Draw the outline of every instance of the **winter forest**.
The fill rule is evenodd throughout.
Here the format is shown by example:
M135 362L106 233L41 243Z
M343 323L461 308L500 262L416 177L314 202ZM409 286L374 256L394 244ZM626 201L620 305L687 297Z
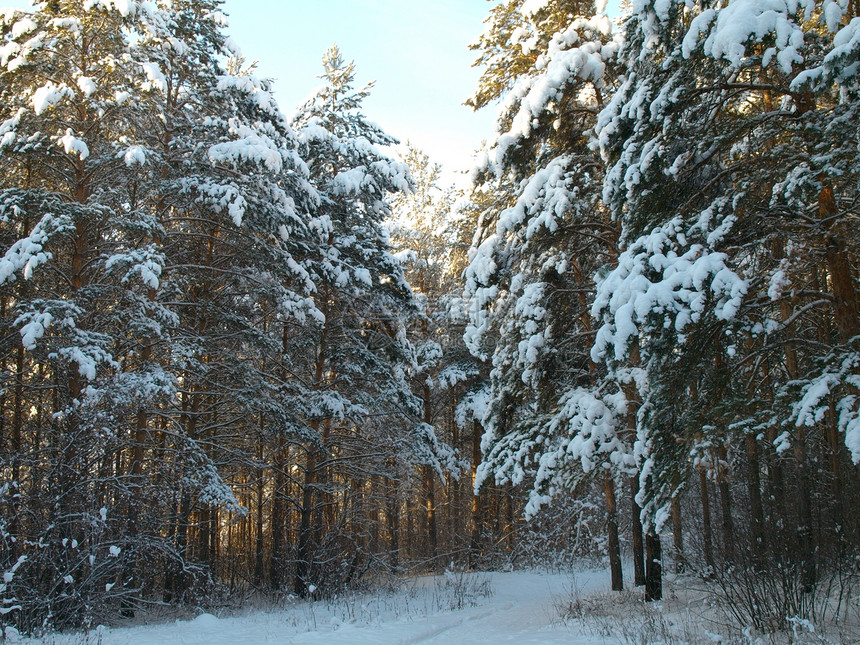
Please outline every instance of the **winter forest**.
M267 609L376 593L415 578L447 580L457 609L491 595L484 572L593 570L599 592L573 590L550 606L556 631L533 643L860 643L860 8L855 0L631 0L607 9L605 0L488 0L484 28L470 47L481 78L467 105L498 114L463 188L444 185L440 164L375 123L363 106L373 87L358 84L349 52L334 46L322 55L319 88L300 106L278 106L274 87L233 42L220 0L47 0L28 10L0 10L0 593L0 623L6 641L230 611L250 602ZM705 627L677 630L680 602L695 595Z

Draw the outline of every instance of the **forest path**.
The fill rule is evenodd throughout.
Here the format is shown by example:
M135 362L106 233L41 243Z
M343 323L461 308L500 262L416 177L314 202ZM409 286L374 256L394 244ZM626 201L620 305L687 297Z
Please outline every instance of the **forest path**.
M177 621L155 625L95 630L88 635L52 635L49 642L55 645L98 643L102 645L232 645L239 643L309 645L470 645L512 643L527 645L590 645L608 641L586 636L559 620L559 605L569 599L574 588L580 596L608 591L608 572L597 571L566 574L531 572L501 572L470 574L453 574L415 579L398 591L356 595L332 601L295 602L282 609L266 611L251 611L244 615L218 618L207 613L189 621ZM483 592L490 587L490 596Z

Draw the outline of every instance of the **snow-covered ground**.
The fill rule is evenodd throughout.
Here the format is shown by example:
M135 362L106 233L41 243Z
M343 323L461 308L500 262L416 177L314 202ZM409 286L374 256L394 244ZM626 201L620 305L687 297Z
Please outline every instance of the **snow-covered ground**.
M48 635L44 640L20 639L7 632L5 641L28 645L236 645L240 644L343 645L406 645L411 644L478 645L485 644L562 645L771 645L781 643L828 645L860 643L860 624L854 611L851 620L824 632L798 620L789 633L761 637L729 625L726 614L715 607L712 594L692 577L668 575L664 582L664 601L644 604L641 588L618 593L609 591L609 574L604 570L563 574L538 572L449 573L404 581L390 589L313 602L288 599L279 607L266 610L251 607L219 617L204 613L190 620L172 620L131 627L98 628L86 633Z
M580 594L599 594L608 589L608 574L604 571L579 573L575 575L526 572L463 574L421 578L406 584L398 590L351 596L332 601L294 602L276 610L250 612L244 615L220 618L205 613L192 620L124 628L99 628L87 634L52 635L47 641L55 645L77 645L83 643L153 645L234 645L240 643L264 644L337 645L444 643L448 645L492 643L589 645L595 643L613 644L617 642L581 632L576 623L567 624L559 618L559 606L570 598L572 587L578 589Z

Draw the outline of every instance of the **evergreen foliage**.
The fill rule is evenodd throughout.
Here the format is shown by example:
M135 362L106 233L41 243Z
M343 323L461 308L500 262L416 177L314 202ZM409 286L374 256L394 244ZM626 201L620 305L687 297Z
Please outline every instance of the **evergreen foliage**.
M0 14L0 623L33 634L132 617L149 605L200 606L239 592L315 597L413 570L434 572L450 562L474 568L536 562L551 549L565 557L608 554L614 590L622 589L621 553L630 540L637 584L651 601L661 598L662 530L672 525L675 570L715 582L737 614L762 633L811 616L831 580L854 580L860 540L860 286L858 276L860 173L860 21L856 3L839 0L634 0L613 23L602 0L501 0L490 8L485 32L472 45L483 73L468 106L498 109L495 132L478 155L468 195L441 186L441 168L411 144L395 159L396 140L362 113L373 84L356 89L355 68L334 45L323 57L322 84L289 121L279 110L271 81L258 77L226 35L220 0L59 0Z

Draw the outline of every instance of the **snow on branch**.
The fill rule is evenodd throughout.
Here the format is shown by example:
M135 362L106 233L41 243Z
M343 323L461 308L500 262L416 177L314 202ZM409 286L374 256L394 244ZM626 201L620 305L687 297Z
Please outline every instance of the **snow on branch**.
M719 10L707 10L695 17L683 42L683 54L686 59L701 44L704 54L718 60L722 58L728 61L735 67L739 67L748 55L748 46L772 39L773 45L767 48L763 55L762 65L767 67L774 58L782 71L788 75L792 72L793 65L805 61L801 52L805 43L802 21L809 21L816 6L814 0L735 0Z
M591 356L596 363L608 357L618 361L624 360L632 339L646 331L673 328L681 341L685 328L692 323L696 323L709 311L720 320L732 320L740 309L749 284L731 268L725 253L711 251L705 244L688 244L681 218L675 218L635 241L620 255L617 267L598 283L592 315L602 322L597 334Z
M814 426L823 421L830 410L831 397L836 397L835 407L837 414L836 421L839 429L845 436L845 443L855 464L860 463L860 389L860 353L851 352L844 355L838 360L828 360L829 365L820 373L806 382L800 390L800 399L793 404L789 421L794 423L797 427Z
M69 216L46 213L28 236L14 243L0 260L0 285L15 280L20 272L26 281L31 278L36 268L52 259L53 254L45 249L49 241L56 235L72 230L74 226ZM8 218L7 211L14 216L23 213L22 206L16 205L13 193L8 193L2 196L0 206L0 215Z
M157 251L154 244L144 248L132 249L110 256L105 263L105 269L109 272L116 267L120 267L126 271L121 283L126 284L135 276L146 286L152 289L158 289L160 277L166 260L163 254Z
M591 18L576 18L562 31L553 35L545 51L536 57L532 72L519 78L498 108L497 136L490 144L485 161L500 175L503 171L505 157L509 149L519 144L521 140L529 137L542 118L559 116L556 104L568 92L580 90L575 100L594 103L583 90L586 86L598 91L604 87L607 67L617 56L621 42L620 35L613 35L611 22L605 14L599 12Z

